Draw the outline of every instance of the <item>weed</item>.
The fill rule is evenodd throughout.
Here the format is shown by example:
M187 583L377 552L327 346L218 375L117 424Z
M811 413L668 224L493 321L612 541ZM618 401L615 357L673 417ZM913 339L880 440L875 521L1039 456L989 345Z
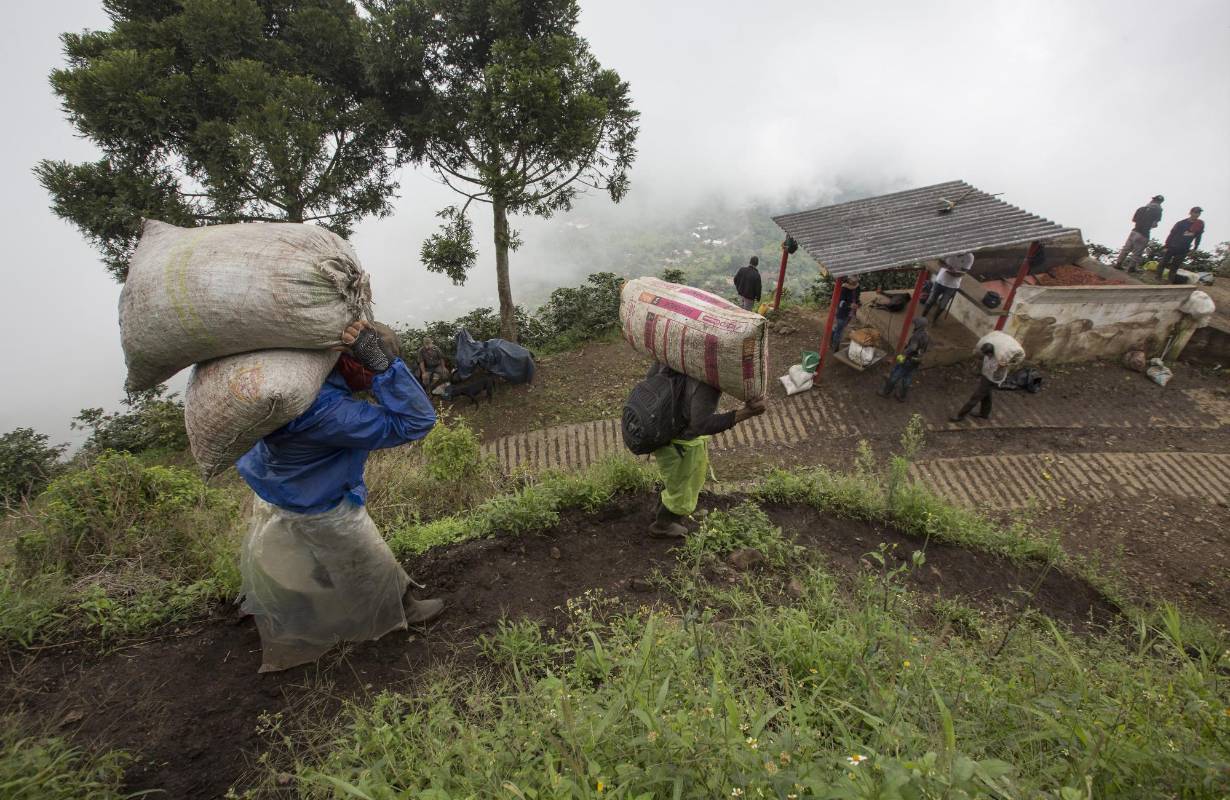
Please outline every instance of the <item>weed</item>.
M94 755L69 745L63 738L55 737L23 736L16 720L0 718L0 794L7 800L116 800L136 796L121 792L123 773L131 758L121 750Z

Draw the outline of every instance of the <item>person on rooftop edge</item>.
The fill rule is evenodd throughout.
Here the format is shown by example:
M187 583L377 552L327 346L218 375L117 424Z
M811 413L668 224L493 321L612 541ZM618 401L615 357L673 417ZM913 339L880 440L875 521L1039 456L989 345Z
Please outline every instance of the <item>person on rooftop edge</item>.
M338 642L374 639L409 624L424 625L441 615L444 605L440 599L414 600L406 592L411 581L379 534L366 509L365 461L372 450L395 447L425 437L437 421L429 398L400 356L400 345L394 332L382 324L357 321L342 331L343 352L308 410L258 442L237 464L238 471L257 496L252 525L241 557L243 612L255 616L265 659L260 671L278 670L315 660ZM378 405L354 396L359 392L368 392Z

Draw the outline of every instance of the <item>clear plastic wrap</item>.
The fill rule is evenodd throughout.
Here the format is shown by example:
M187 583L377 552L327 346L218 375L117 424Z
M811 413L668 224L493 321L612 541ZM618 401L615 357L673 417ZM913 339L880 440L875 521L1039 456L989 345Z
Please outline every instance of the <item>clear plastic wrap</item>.
M263 659L259 672L277 671L314 661L339 642L374 640L389 632L407 627L402 598L410 582L364 507L345 501L330 511L319 514L301 514L287 511L256 498L251 524L243 545L241 557L243 611L254 615L262 643Z

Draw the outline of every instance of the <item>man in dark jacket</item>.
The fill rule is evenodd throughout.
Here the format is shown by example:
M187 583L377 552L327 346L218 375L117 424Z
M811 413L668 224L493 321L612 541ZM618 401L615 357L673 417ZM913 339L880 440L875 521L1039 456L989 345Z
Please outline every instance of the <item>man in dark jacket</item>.
M443 612L441 600L416 601L405 595L410 582L367 513L364 468L369 451L393 447L425 437L436 422L436 414L422 387L399 356L398 338L387 327L356 321L340 337L346 348L310 408L298 417L259 441L237 464L238 472L258 497L241 560L243 611L254 616L262 642L264 672L313 661L340 641L371 640L408 624L425 624ZM370 393L376 405L354 396L358 392Z
M1139 263L1145 248L1149 241L1152 229L1156 227L1162 216L1162 203L1164 199L1162 195L1155 195L1149 203L1137 209L1132 219L1133 228L1114 265L1115 269L1126 270L1130 273L1139 272Z
M1164 282L1166 269L1170 268L1170 283L1179 283L1178 272L1190 250L1194 247L1198 248L1201 240L1205 224L1200 218L1202 211L1201 207L1193 207L1190 211L1189 216L1175 224L1166 240L1163 258L1158 267L1157 278L1159 283Z
M836 312L834 318L834 324L831 336L830 351L838 350L845 330L851 318L855 316L860 305L861 294L860 287L860 279L858 275L849 275L841 278Z
M754 400L733 411L717 413L721 391L705 383L672 370L664 364L655 362L646 378L664 372L683 384L677 391L681 407L678 411L684 426L672 442L654 452L664 483L653 522L649 529L650 536L657 538L682 538L687 532L681 521L696 510L699 495L709 471L707 441L709 437L724 432L742 421L764 413L765 407L763 399Z
M747 265L739 270L734 277L734 283L738 296L738 303L743 309L751 311L755 309L761 300L762 294L761 276L758 270L758 256L752 256Z
M928 320L924 317L915 317L912 326L913 330L902 353L897 356L896 363L878 394L883 397L889 396L893 389L897 389L896 398L904 403L916 370L920 366L923 356L929 347Z

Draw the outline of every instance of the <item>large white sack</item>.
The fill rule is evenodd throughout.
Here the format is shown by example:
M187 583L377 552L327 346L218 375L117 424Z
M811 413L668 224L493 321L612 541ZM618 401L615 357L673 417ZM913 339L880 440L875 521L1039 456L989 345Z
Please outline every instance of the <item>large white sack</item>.
M1002 366L1011 366L1021 363L1025 358L1025 352L1022 346L1015 338L1001 331L992 331L979 339L975 348L975 353L980 353L982 346L987 343L992 344L998 363Z
M627 281L621 291L620 320L624 338L634 349L676 370L744 401L765 396L767 386L767 331L764 316L740 308L717 296L701 290L648 277Z
M192 371L185 396L184 416L192 453L207 478L228 468L260 439L305 412L315 399L338 358L338 352L323 350L263 350L208 361L197 365Z
M319 226L285 223L249 223L185 229L152 220L146 222L120 297L119 310L122 343L128 368L127 389L137 391L154 386L194 363L255 350L278 348L324 349L339 343L345 326L369 311L370 282L348 242Z

